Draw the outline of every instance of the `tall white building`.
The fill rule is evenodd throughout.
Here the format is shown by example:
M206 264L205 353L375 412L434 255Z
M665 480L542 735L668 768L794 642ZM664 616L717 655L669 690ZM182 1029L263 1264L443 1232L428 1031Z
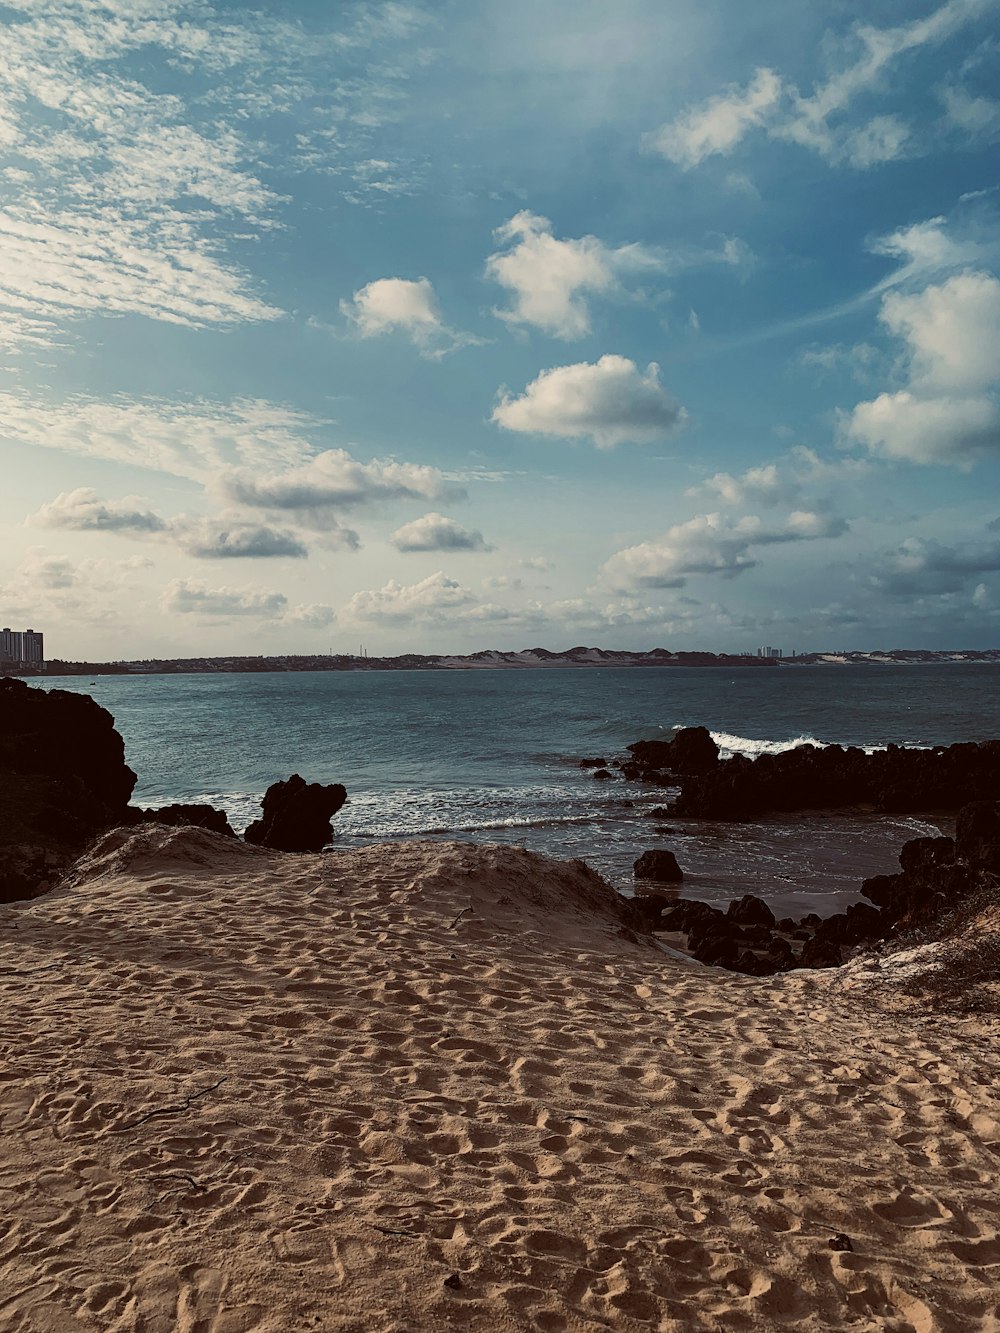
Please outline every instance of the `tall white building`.
M30 628L24 631L16 631L4 626L0 631L0 665L16 669L26 667L40 670L44 669L44 649L43 634Z

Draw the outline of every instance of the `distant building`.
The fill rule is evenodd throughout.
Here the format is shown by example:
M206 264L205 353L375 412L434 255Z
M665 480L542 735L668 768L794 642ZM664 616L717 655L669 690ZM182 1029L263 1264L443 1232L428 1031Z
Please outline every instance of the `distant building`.
M768 646L760 646L757 651L758 658L782 658L783 654L781 649Z
M43 634L30 628L23 631L15 631L5 626L0 631L0 671L15 673L23 670L42 671L45 665Z

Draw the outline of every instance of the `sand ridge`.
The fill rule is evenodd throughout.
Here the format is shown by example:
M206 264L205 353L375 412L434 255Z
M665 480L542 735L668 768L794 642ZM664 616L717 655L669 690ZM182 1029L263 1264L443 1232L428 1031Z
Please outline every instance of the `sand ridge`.
M630 929L628 911L581 863L559 863L512 848L413 842L307 858L266 852L198 831L150 827L108 835L65 889L4 909L0 927L0 1330L121 1333L288 1333L292 1330L749 1329L1000 1330L1000 1108L995 1030L963 1020L886 1014L856 972L800 973L761 981L676 963ZM829 1246L842 1233L852 1249Z

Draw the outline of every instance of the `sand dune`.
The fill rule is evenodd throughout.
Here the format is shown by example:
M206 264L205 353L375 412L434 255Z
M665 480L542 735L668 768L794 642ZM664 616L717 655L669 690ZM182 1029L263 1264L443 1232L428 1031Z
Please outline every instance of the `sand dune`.
M67 886L44 898L3 908L0 918L0 1200L0 1330L121 1333L286 1333L316 1330L835 1329L910 1331L1000 1329L1000 1112L995 1032L971 1021L888 1008L864 968L756 980L677 963L632 930L629 910L587 870L510 848L414 842L309 858L275 854L191 830L150 827L108 835Z

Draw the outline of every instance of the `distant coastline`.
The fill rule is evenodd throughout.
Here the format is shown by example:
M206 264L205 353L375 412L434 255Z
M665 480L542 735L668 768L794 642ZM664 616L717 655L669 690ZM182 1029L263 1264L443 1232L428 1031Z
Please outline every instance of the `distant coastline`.
M365 657L346 655L237 656L133 660L113 662L77 662L52 658L41 672L24 668L7 674L54 677L67 676L308 672L323 671L496 670L549 669L710 667L772 669L812 665L831 666L860 665L870 666L1000 662L1000 649L972 650L877 650L865 652L817 652L779 658L704 652L670 652L664 649L636 652L577 647L560 653L538 647L519 651L486 650L471 654L408 654L386 657Z

